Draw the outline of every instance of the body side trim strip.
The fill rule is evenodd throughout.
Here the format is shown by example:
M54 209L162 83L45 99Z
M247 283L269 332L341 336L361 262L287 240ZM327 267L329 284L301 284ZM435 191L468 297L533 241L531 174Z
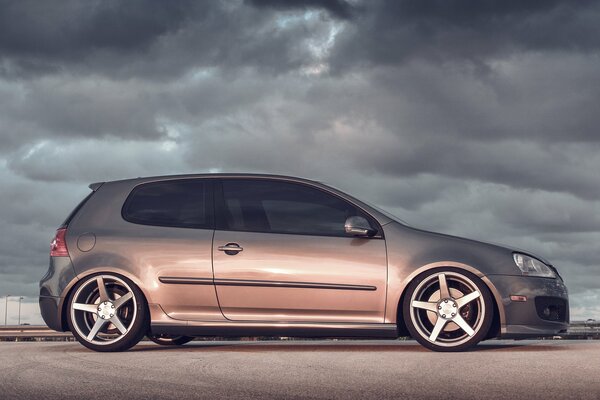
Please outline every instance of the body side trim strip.
M254 280L232 279L221 279L201 278L171 277L159 277L159 282L170 284L185 284L208 285L214 284L220 286L242 286L265 287L296 288L322 289L343 290L375 291L378 287L367 285L337 284L327 283L298 282L276 281Z
M206 285L213 285L214 283L213 278L206 278L184 277L162 277L162 276L158 278L161 283L170 284L183 284Z
M247 286L270 287L299 288L324 289L345 290L358 290L373 291L377 289L375 286L363 285L340 284L324 283L300 282L275 281L255 280L226 279L215 279L215 284L223 286Z

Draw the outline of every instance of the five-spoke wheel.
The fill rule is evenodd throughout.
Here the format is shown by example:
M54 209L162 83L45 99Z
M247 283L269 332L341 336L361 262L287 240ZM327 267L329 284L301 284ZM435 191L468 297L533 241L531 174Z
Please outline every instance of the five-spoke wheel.
M493 319L493 304L489 291L483 282L477 277L469 272L449 268L438 270L430 271L416 278L408 287L403 306L404 317L406 325L412 337L428 348L438 351L459 351L467 349L475 345L487 335Z
M69 311L68 320L70 329L78 341L88 348L98 351L123 351L137 344L144 335L147 329L146 305L144 297L138 288L132 283L124 278L109 274L101 274L86 278L77 284L69 301Z

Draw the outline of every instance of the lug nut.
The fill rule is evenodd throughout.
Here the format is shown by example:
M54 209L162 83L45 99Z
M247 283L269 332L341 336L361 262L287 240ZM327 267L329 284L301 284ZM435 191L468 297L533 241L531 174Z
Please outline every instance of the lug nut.
M110 308L114 309L115 308L114 304L110 306L112 307Z
M457 313L452 313L451 315L453 318L456 314Z
M442 314L442 317L445 318L446 318L446 314Z
M438 309L441 310L443 308L440 306L438 306Z
M448 302L447 298L446 300L444 300L445 303L449 303Z
M453 306L455 309L457 307L456 303L454 303Z

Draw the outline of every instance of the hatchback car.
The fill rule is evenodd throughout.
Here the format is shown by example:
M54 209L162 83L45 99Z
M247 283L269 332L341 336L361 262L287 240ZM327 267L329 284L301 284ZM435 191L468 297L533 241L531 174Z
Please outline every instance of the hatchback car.
M49 270L40 283L40 308L47 326L58 331L71 331L81 344L96 351L121 351L130 348L147 335L160 344L182 344L198 336L238 337L243 336L348 337L393 338L411 336L428 349L440 351L462 351L487 338L522 338L554 335L567 329L569 319L567 290L557 270L546 260L523 251L427 231L408 226L388 213L321 183L295 177L247 174L209 174L144 178L91 184L91 193L79 204L57 231L51 245Z

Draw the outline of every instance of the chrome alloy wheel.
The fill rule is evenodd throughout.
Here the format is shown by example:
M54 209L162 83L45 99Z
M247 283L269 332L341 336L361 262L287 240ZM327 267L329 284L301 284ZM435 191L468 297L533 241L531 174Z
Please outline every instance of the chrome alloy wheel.
M470 278L468 273L449 271L435 272L427 276L412 289L408 306L408 311L410 315L410 324L415 338L428 347L437 350L460 350L465 349L477 343L486 335L491 323L491 316L493 309L489 295L482 283L478 285L475 281L476 277Z
M138 303L135 294L130 285L120 278L110 275L98 275L90 278L79 287L73 296L70 305L70 315L72 326L78 335L88 343L101 346L110 345L120 341L129 333L135 323L138 311Z

